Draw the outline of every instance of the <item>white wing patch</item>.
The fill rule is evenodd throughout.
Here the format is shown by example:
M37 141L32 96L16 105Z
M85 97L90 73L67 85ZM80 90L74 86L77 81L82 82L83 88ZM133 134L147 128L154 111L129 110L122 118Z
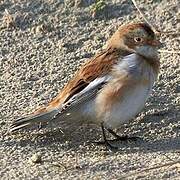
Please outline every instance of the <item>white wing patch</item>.
M94 99L94 97L102 87L103 85L109 81L112 77L108 75L105 76L97 78L91 82L88 86L78 93L73 96L65 103L64 103L60 109L58 116L62 114L67 112L71 114L72 111L69 110L76 109L81 107L81 104L86 104L93 99ZM77 110L76 113L77 115ZM83 113L82 111L81 113Z
M108 82L112 77L108 75L105 76L97 78L90 83L89 85L76 95L74 96L77 96L87 93L89 93L87 92L97 87L98 85Z

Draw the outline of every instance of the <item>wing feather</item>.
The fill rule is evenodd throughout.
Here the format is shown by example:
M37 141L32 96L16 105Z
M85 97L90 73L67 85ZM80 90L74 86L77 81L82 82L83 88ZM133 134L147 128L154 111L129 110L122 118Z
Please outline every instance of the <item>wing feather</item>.
M65 103L61 106L59 113L54 117L54 121L56 119L63 114L67 112L73 108L76 107L81 104L91 99L96 96L98 92L102 89L104 85L108 83L108 82L111 78L111 76L103 76L105 77L98 78L93 81L83 90L77 94L76 94L72 97Z
M118 62L119 53L116 49L112 49L110 48L106 50L96 56L85 63L81 68L75 75L73 79L68 82L68 83L55 99L51 101L48 105L49 108L60 106L64 103L65 103L72 97L80 92L85 88L93 81L97 78L100 77L101 77L107 74L111 71L113 65Z
M49 109L58 108L68 101L75 95L84 90L92 82L97 78L99 78L109 74L111 71L113 66L118 62L119 58L123 53L124 56L125 52L124 51L120 51L114 48L107 48L107 49L103 51L85 63L75 75L73 79L68 82L68 83L58 95L54 100L53 100L45 107L39 109L34 113L41 113L48 110Z

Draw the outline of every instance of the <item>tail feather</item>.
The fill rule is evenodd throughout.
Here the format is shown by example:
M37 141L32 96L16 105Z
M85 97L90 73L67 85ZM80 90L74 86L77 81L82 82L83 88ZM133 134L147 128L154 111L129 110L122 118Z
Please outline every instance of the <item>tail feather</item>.
M32 115L22 118L18 119L14 121L10 128L10 132L13 132L18 130L29 126L33 126L35 124L42 123L50 121L57 115L59 111L56 109L46 112L34 115Z

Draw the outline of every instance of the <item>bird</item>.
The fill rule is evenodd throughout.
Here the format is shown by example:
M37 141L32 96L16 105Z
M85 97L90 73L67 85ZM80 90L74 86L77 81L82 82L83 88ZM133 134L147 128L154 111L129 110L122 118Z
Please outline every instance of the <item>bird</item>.
M108 141L107 136L108 132L114 136L117 139L123 140L128 138L128 136L119 136L113 131L126 123L130 122L144 107L147 100L151 93L154 84L158 76L160 65L158 53L161 43L158 37L149 25L143 22L138 22L121 25L106 43L106 47L103 49L93 57L87 60L79 69L74 76L65 86L55 98L46 105L38 109L26 116L15 120L10 127L10 132L12 132L42 123L49 123L58 121L74 123L75 125L92 123L101 127L103 140L106 145L112 148L112 144Z

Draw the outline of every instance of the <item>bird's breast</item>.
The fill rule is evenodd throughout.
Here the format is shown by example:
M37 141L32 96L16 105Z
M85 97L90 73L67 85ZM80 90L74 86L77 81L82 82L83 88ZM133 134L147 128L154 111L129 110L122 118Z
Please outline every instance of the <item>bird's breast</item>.
M155 73L152 67L145 61L139 58L135 55L131 55L126 58L114 67L114 72L115 70L114 76L107 86L103 88L101 92L98 96L96 100L96 108L99 120L104 122L105 126L112 128L118 128L121 124L126 123L130 120L140 112L144 106L146 101L150 94L156 77Z

